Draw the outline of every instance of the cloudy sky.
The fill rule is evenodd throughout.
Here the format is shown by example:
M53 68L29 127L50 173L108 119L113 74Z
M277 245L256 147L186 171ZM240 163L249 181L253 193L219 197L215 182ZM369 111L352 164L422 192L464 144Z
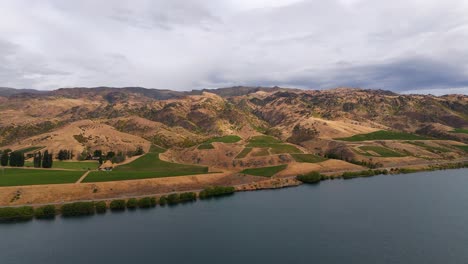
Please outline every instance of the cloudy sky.
M468 0L332 0L322 1L276 0L163 0L91 0L69 1L1 0L0 5L0 86L20 88L53 89L61 87L128 86L182 90L243 85L279 86L321 89L345 86L393 90L398 92L443 93L468 93Z

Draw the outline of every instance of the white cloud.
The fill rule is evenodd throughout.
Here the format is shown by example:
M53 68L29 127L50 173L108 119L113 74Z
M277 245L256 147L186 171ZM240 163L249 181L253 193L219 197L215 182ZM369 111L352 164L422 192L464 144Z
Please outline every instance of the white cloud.
M338 85L361 86L365 88L381 88L399 91L459 88L468 86L468 3L462 0L411 0L407 1L345 0L316 1L280 0L271 1L263 0L184 1L180 0L164 1L141 0L133 1L116 0L52 1L18 1L0 1L0 86L46 89L77 86L139 86L185 90L243 84L248 85L287 85L314 88L328 88Z

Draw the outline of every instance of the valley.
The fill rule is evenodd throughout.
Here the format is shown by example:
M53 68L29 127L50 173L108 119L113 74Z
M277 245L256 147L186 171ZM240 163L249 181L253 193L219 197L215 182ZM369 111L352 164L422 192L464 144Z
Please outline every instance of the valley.
M315 171L331 177L341 177L343 172L357 172L372 169L384 170L403 169L430 169L442 164L462 164L468 162L468 95L402 95L387 91L341 88L323 91L258 87L238 87L186 92L138 88L70 88L38 93L31 92L2 94L0 89L0 155L7 157L22 155L25 161L0 167L0 206L52 204L84 200L100 200L200 190L210 186L233 186L238 190L275 188L300 184L294 177ZM36 166L35 155L45 155L46 151L53 161L50 167Z

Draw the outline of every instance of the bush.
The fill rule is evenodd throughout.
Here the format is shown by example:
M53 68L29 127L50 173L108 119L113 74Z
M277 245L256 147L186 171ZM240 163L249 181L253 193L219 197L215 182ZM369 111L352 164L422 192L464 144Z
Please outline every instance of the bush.
M309 173L300 175L297 176L296 179L304 183L310 183L312 184L319 183L323 178L321 174L317 172L314 171Z
M126 206L126 204L124 200L115 200L111 201L110 205L110 209L113 211L120 211L125 210Z
M47 205L35 209L35 210L34 214L37 219L47 219L54 218L56 214L56 209L54 205Z
M138 200L138 207L141 208L147 208L154 207L156 205L156 201L154 197L150 198L151 197L145 197Z
M95 203L95 208L97 213L101 214L106 212L107 208L106 202L102 201L100 201Z
M181 193L180 196L180 201L183 202L195 201L196 199L196 193L192 192L184 192L186 193Z
M77 203L72 203L63 205L61 208L62 215L65 217L80 216L91 215L95 213L95 209L94 204L93 202L75 202Z
M167 196L161 196L159 199L159 203L162 207L163 206L167 204Z
M135 198L131 198L127 200L126 207L129 209L135 209L137 207L138 203L137 199Z
M172 205L176 204L180 202L180 195L176 193L175 193L168 195L167 199L167 203L170 205Z
M34 210L32 207L28 206L25 206L21 207L14 207L0 208L0 222L4 222L23 221L27 221L32 219L34 215Z
M211 197L227 195L233 194L235 192L235 188L233 187L226 187L220 186L216 186L214 187L209 187L200 192L199 196L201 200L202 199L206 199Z

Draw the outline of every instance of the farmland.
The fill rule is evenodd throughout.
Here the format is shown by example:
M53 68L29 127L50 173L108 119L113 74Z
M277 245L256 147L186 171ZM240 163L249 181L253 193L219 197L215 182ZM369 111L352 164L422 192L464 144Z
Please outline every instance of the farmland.
M10 186L33 185L51 184L72 183L76 182L82 175L84 173L80 171L70 171L52 170L30 169L26 169L6 168L0 171L0 186Z
M287 164L283 164L283 165L274 166L257 168L246 169L242 171L242 173L250 175L267 177L271 177L277 173L287 168Z
M379 130L381 131L377 131L365 134L360 134L349 137L343 138L336 138L336 140L339 140L355 142L359 141L380 140L425 140L429 139L429 138L413 134L402 132Z

